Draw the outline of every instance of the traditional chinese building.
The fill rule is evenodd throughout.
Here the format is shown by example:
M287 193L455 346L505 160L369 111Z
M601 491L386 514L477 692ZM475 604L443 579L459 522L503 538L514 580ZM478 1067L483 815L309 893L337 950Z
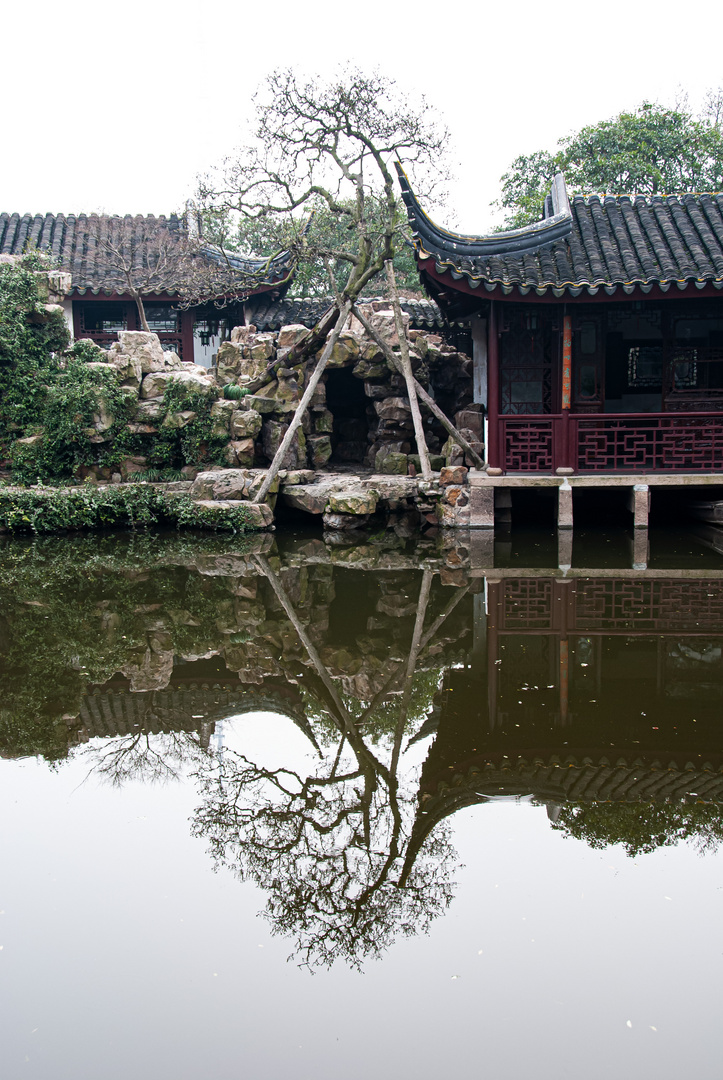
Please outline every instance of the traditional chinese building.
M556 176L541 221L519 229L483 236L462 235L440 228L425 214L401 169L400 177L422 283L450 321L470 320L474 344L474 398L488 413L488 467L491 475L709 474L723 468L723 194L652 196L568 196L563 175Z
M231 326L244 323L243 303L250 295L267 294L269 302L282 298L294 274L292 253L282 252L270 259L245 259L202 243L188 214L163 216L53 215L27 215L0 213L0 255L19 255L28 250L37 250L50 256L56 268L71 274L72 287L63 304L70 332L75 339L89 338L104 348L117 339L118 331L141 329L137 307L109 247L136 243L136 256L143 264L154 258L153 290L141 289L149 329L158 334L164 348L176 352L182 360L210 367L221 340L220 324L223 319ZM215 303L190 303L181 295L179 266L173 266L173 253L187 240L193 239L193 258L201 264L229 266L228 278L248 283L243 291L222 297L223 307ZM141 265L139 277L149 267Z

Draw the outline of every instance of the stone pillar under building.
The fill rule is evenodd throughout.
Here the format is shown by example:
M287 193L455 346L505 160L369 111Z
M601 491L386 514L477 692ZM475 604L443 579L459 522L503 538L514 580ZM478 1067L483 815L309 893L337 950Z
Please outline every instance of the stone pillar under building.
M469 524L470 528L494 529L494 511L495 507L494 488L488 481L487 474L480 470L470 469L467 477L470 488L470 519Z
M558 489L558 519L557 521L558 529L573 529L573 493L572 488L566 478Z

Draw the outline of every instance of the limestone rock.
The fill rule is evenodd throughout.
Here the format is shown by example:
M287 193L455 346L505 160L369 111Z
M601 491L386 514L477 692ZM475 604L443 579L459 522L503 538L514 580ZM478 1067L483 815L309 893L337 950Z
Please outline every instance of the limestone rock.
M255 529L264 529L273 523L273 509L265 503L260 504L244 503L247 515L249 527ZM228 511L238 507L238 501L226 500L196 500L196 506L207 511Z
M293 486L313 483L315 476L314 470L304 469L294 470L289 471L283 481L283 486Z
M191 490L191 498L196 501L211 499L217 501L237 500L248 498L248 493L251 481L251 473L246 469L233 468L216 471L205 471L198 474L193 483Z
M272 461L288 429L288 424L272 420L266 420L262 428L262 444L264 455ZM306 464L306 450L305 437L302 431L297 431L293 440L281 463L282 467L288 469L293 469Z
M366 315L368 320L377 333L392 347L399 346L399 340L396 329L394 314L392 310L378 310ZM405 335L408 333L410 318L408 313L402 311L402 322Z
M281 495L282 501L287 506L313 514L322 514L326 509L329 496L328 488L311 484L294 486L290 488L284 488Z
M229 445L233 450L235 454L238 466L252 466L254 462L255 447L253 438L245 438L238 440L233 440Z
M164 413L164 405L162 396L157 398L138 402L134 412L134 419L141 423L151 423L162 418Z
M264 354L266 350L261 350L255 358L252 354L253 350L247 346L230 342L223 342L217 353L217 375L220 383L225 384L237 381L241 383L247 382L260 377L266 373L268 365L268 359Z
M445 458L441 455L429 453L430 468L434 471L440 471L445 465ZM421 460L419 454L408 454L408 462L414 465L417 472L421 472Z
M389 397L382 400L378 400L374 402L374 408L380 420L400 422L405 423L409 421L411 416L411 407L407 398L397 397Z
M442 468L440 475L440 485L444 487L450 485L462 485L466 484L467 480L468 469L462 466L455 466Z
M232 437L238 439L254 439L259 434L262 424L262 418L259 412L253 409L237 409L232 413L230 426Z
M308 442L310 463L316 469L325 467L332 455L332 450L331 441L328 435L317 435L308 436Z
M378 494L374 489L334 492L330 494L328 503L329 511L334 513L358 515L372 515L376 510Z
M146 456L133 456L125 459L120 463L120 469L122 477L125 482L138 473L146 471L148 466Z
M36 445L42 442L43 436L41 435L33 435L16 440L16 444L19 445L31 447Z
M164 429L181 429L197 418L197 412L190 410L185 410L174 413L168 413L164 419L161 427Z
M373 363L363 359L356 364L352 370L352 374L356 377L362 379L382 379L388 372L386 362L382 361Z
M323 514L323 523L325 528L336 531L351 531L363 527L368 521L368 515L359 515L328 512Z
M235 344L246 344L254 337L257 332L257 329L255 325L248 325L246 326L242 326L234 327L231 332L231 341Z
M257 333L254 337L249 339L249 343L246 347L251 359L257 362L261 361L268 362L274 355L274 335L271 333Z
M191 489L191 497L194 501L205 500L221 501L251 499L259 489L266 474L265 470L254 470L247 468L209 470L198 473ZM278 491L278 476L271 485L271 495Z
M228 437L230 434L230 426L232 415L238 408L237 403L232 400L219 399L212 404L210 415L212 424L211 437Z
M463 465L464 455L460 446L450 437L445 443L442 448L442 453L448 466Z
M334 420L334 416L327 408L323 412L319 412L314 415L314 429L316 433L323 434L330 434L333 430Z
M118 341L111 344L109 351L111 361L125 359L129 361L135 361L140 364L142 374L166 370L181 366L181 361L175 353L167 353L163 351L158 334L144 331L120 331L118 335Z
M202 375L195 369L188 371L164 371L152 372L144 377L141 387L141 397L145 399L162 397L167 387L173 383L179 383L191 390L211 391L217 388L212 378L206 374Z
M257 395L248 395L242 399L244 407L252 409L263 415L268 415L274 412L277 406L277 402L271 397L261 393Z
M278 335L277 343L278 349L288 348L292 348L306 338L309 334L309 330L301 324L290 324L281 328Z
M478 441L482 441L484 430L484 418L483 413L470 407L456 413L454 417L454 424L458 431L465 429L471 430Z
M163 690L168 686L173 670L174 649L161 649L157 652L148 647L134 662L130 662L121 667L121 672L130 682L130 692L135 693L154 690Z
M402 453L393 452L385 454L383 451L379 451L376 456L375 463L375 471L387 475L393 474L400 475L406 475L408 463L407 455Z
M359 358L360 352L360 348L359 341L356 335L348 331L342 331L334 345L327 363L328 368L335 368L347 366L352 364ZM317 355L321 355L322 349Z

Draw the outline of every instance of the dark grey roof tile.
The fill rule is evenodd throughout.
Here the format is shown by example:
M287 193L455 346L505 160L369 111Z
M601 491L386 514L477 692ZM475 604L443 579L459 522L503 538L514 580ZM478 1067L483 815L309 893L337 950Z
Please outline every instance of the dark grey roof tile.
M419 205L402 171L399 178L413 233L413 243L422 267L433 264L438 274L449 274L453 280L465 279L472 287L501 285L507 290L512 284L528 288L572 289L625 286L696 282L723 284L723 195L592 196L574 196L569 206L562 177L555 178L553 203L557 213L525 228L481 237L456 234L436 226Z

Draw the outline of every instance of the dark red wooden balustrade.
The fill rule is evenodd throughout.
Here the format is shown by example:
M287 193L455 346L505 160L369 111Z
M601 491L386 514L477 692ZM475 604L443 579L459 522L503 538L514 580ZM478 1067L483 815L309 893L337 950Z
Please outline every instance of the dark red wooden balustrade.
M584 414L565 413L557 415L497 417L494 438L490 438L490 464L515 473L553 473L559 468L573 469L577 473L712 472L723 469L723 413ZM493 447L499 459L493 461Z

